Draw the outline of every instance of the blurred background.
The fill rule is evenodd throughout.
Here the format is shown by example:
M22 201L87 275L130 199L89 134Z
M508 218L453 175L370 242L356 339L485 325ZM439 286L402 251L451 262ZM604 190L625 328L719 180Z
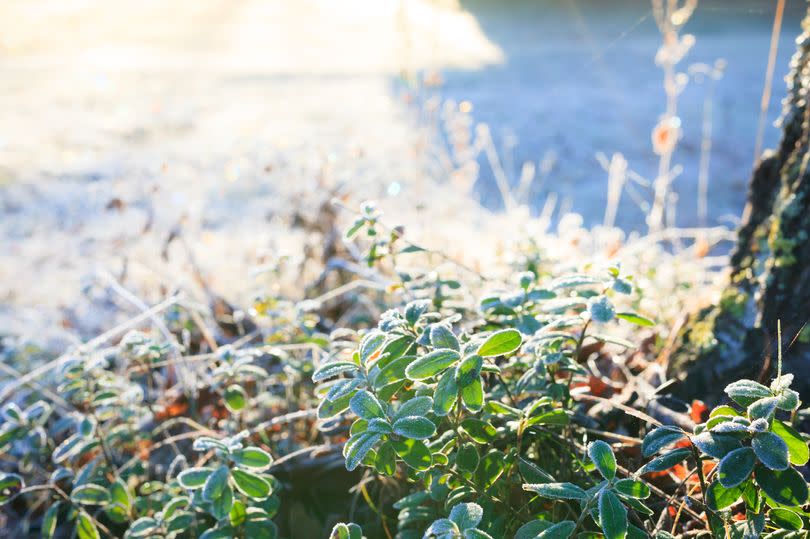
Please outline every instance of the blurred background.
M404 209L431 197L431 185L448 183L494 212L505 208L504 183L522 191L530 212L543 212L552 194L556 216L577 211L586 225L615 224L626 231L644 230L660 159L650 136L667 106L655 4L644 0L250 0L98 1L2 0L0 23L0 242L0 317L8 326L26 329L34 319L69 327L88 317L75 295L91 290L101 271L168 284L179 278L167 239L181 227L200 264L220 291L238 289L247 270L271 253L300 253L302 244L285 233L291 203L304 205L334 191L387 200ZM770 46L777 2L769 0L700 0L671 46L682 55L672 69L677 83L677 147L673 150L669 224L688 227L736 223L743 206L761 118L763 147L774 146L786 71L804 7L803 0L786 0L776 49ZM760 107L770 51L775 53L773 87L764 117ZM618 193L608 180L611 163L627 185ZM709 185L700 210L699 179Z

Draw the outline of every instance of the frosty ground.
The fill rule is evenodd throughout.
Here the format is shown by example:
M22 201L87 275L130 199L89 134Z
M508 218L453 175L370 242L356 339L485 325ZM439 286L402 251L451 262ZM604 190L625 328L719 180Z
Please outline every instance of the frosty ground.
M543 9L524 2L502 11L494 3L382 2L227 2L136 2L66 4L43 0L5 3L0 65L4 118L0 144L0 319L5 333L25 335L55 345L96 332L176 288L196 289L189 266L198 265L213 290L241 302L262 286L293 291L312 275L300 273L298 283L281 283L252 272L284 257L303 258L311 238L293 225L302 218L316 220L318 209L335 194L346 193L352 201L377 198L396 222L405 222L416 236L441 241L430 231L441 221L442 236L497 236L505 222L481 209L475 201L499 208L484 162L481 181L471 193L459 192L433 164L431 128L420 109L428 96L471 101L474 118L490 122L499 145L510 128L518 137L515 162L556 153L546 184L535 191L537 207L552 188L591 224L602 220L606 176L593 154L621 151L642 174L653 168L648 134L663 104L659 72L653 62L658 39L645 2L629 2L605 14L592 6L572 2L567 8ZM696 60L709 61L724 55L730 68L718 87L717 125L712 168L712 220L739 213L753 156L753 143L771 22L769 3L713 3L696 20ZM684 99L685 150L676 157L686 168L676 186L682 190L683 224L694 225L693 197L703 91L696 86ZM795 2L789 2L769 120L776 118L784 73L798 23ZM415 94L408 91L408 76L423 71L443 73L444 85ZM627 204L621 222L628 230L643 225L643 212ZM130 289L138 300L108 293L110 285ZM174 232L186 240L166 244Z

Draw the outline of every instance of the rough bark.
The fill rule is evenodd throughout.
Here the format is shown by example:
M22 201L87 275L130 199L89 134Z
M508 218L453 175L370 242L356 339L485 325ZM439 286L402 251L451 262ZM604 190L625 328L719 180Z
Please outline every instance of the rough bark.
M810 291L810 174L808 144L810 113L807 103L810 91L810 7L808 9L787 79L788 93L783 105L781 143L775 151L766 151L753 173L749 189L748 202L731 261L731 278L718 303L697 313L679 335L679 345L670 362L670 375L683 380L675 391L682 396L718 400L726 384L741 377L766 380L775 368L777 321L781 319L785 370L796 374L795 389L799 390L805 403L810 401Z

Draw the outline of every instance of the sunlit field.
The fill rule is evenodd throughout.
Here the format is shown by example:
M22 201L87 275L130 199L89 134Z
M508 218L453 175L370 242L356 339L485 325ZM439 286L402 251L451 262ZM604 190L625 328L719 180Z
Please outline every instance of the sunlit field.
M6 0L0 8L0 407L0 537L305 538L373 538L805 537L808 517L806 400L810 395L808 144L810 50L805 3L795 0L536 0L299 0L51 2Z

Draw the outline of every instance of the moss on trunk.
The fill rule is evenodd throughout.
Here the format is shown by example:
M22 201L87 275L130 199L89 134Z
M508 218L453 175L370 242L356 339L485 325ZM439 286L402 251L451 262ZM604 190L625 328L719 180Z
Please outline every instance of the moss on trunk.
M675 391L683 397L719 398L726 384L741 377L766 379L775 365L777 321L782 322L785 369L796 374L798 388L804 401L810 400L810 329L805 325L810 317L810 172L808 146L810 130L810 108L806 105L810 94L810 9L809 7L787 79L788 87L781 122L783 132L781 143L775 151L766 151L754 171L750 185L747 205L731 262L731 277L719 303L697 313L681 332L678 346L670 363L670 375L683 380Z

